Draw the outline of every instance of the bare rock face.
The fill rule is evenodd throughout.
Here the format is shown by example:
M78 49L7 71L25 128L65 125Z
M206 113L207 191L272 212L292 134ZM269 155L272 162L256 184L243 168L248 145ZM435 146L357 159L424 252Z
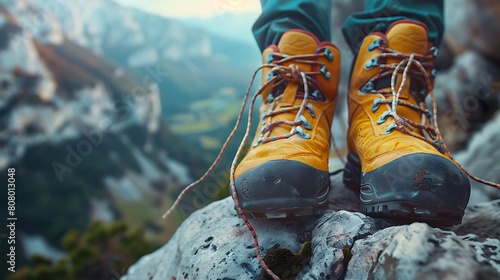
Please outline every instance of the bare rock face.
M466 51L455 58L452 66L447 70L438 72L435 82L435 87L434 91L437 99L439 126L448 146L454 150L463 149L469 141L471 133L476 132L482 128L486 121L490 120L494 114L500 107L500 68L490 60L477 52L471 51Z
M447 33L457 44L476 50L486 56L498 61L500 61L500 54L497 52L500 47L500 38L495 35L500 33L500 19L498 15L500 12L500 2L495 0L477 0L473 1L465 0L445 0L445 6L447 29ZM453 47L460 49L460 46Z
M500 221L500 200L472 207L467 213L463 224L455 229L460 235L452 231L433 228L420 222L408 225L395 225L388 221L368 217L362 214L344 211L329 212L319 218L291 220L265 220L252 222L259 237L261 250L266 254L277 248L284 248L294 253L298 253L302 245L310 240L312 246L308 263L295 275L285 269L280 276L284 279L496 279L500 276L500 231L489 231L487 235L478 226L476 219L480 216L497 225ZM214 203L190 216L166 245L133 265L122 279L249 279L267 279L260 272L260 267L256 257L253 242L247 229L236 215L231 198ZM275 255L278 260L267 260L272 269L283 271L280 267L273 268L271 264L278 261L287 262L279 255Z
M498 111L493 119L486 124L481 131L475 134L468 142L468 148L462 152L456 154L457 160L462 163L466 169L476 176L483 179L494 182L500 182L500 151L498 148L500 144L500 135L499 131L500 123L500 114ZM469 204L474 204L500 199L500 190L490 187L485 186L475 181L471 181L472 190Z
M500 241L496 239L489 239L479 242L474 234L459 236L452 232L435 229L421 223L416 223L406 226L392 227L382 230L367 238L355 243L352 249L354 253L348 267L346 279L389 279L493 279L499 276L500 264L497 259L500 254Z

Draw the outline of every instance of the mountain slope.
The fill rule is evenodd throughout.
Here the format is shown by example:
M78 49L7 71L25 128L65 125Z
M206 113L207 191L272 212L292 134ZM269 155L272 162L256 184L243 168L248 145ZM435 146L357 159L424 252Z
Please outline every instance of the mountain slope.
M70 229L85 230L91 220L99 219L109 222L116 219L122 219L135 226L146 226L148 237L155 240L168 238L175 227L166 228L164 222L159 218L181 188L203 172L207 165L201 149L191 146L171 132L169 125L162 117L159 84L164 76L154 68L144 75L130 67L117 63L66 33L62 28L62 24L34 1L1 1L0 4L0 110L0 179L7 181L5 168L16 168L16 202L19 207L16 214L23 221L15 227L18 234L18 265L22 265L24 258L36 252L50 258L56 257L62 236ZM36 16L46 17L45 23L34 28L30 19ZM70 8L75 9L77 3L72 3ZM81 2L83 10L86 2Z
M162 73L166 73L158 84L160 88L164 115L170 117L175 113L188 111L187 107L192 101L212 97L219 90L226 87L235 87L241 96L245 89L250 76L260 63L259 52L256 45L243 42L215 34L187 24L180 20L167 19L131 8L121 6L112 1L90 0L75 0L71 5L62 3L55 7L53 3L41 0L35 2L42 10L50 12L52 18L56 23L52 24L51 30L62 30L73 41L90 49L95 53L103 56L123 67L135 70L141 77L157 69Z
M195 18L190 18L184 19L181 21L192 26L200 28L223 37L235 40L251 45L256 45L249 23L253 24L257 19L259 15L258 13L251 12L247 13L236 14L230 13L222 13L210 18L205 19Z

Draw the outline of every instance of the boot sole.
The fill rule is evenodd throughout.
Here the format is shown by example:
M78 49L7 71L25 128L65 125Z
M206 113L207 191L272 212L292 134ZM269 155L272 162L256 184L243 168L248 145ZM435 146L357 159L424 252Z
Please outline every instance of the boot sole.
M407 223L416 222L424 222L434 226L449 226L460 224L470 195L470 183L466 175L451 162L437 155L418 153L401 157L371 172L362 173L359 158L356 154L349 154L344 175L344 182L346 186L359 194L363 213L370 216L381 218L389 218Z
M321 215L326 212L327 208L325 205L325 207L315 208L299 208L291 210L289 209L281 209L276 211L270 212L263 212L247 211L243 210L243 214L248 218L255 219L291 219L306 216L312 216Z

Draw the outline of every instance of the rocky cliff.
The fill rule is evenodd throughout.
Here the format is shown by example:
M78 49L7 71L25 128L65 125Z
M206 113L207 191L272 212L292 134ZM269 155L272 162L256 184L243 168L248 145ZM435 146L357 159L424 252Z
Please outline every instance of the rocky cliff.
M292 220L253 220L252 224L257 232L266 263L282 279L498 279L500 275L500 232L497 227L500 222L500 200L470 205L461 225L450 229L434 228L422 223L399 225L387 220L371 218L354 211L356 198L352 192L342 188L340 176L331 178L335 187L331 194L331 211L320 217L303 218ZM129 269L123 280L145 279L269 279L256 260L254 245L250 233L234 211L232 199L226 198L194 213L184 223L166 245L153 253L144 257ZM350 211L340 210L348 207Z
M77 2L24 0L20 1L0 0L0 163L1 179L6 180L6 168L16 168L16 200L20 206L16 212L24 221L17 226L20 260L35 254L54 259L60 257L60 240L69 229L85 230L91 220L111 221L117 219L124 219L135 225L146 225L148 234L155 236L164 229L157 221L158 213L165 208L163 204L194 176L206 163L190 146L173 134L162 116L160 85L169 75L164 68L149 64L138 71L128 64L120 64L106 54L126 45L133 44L139 35L148 36L139 30L127 37L125 32L138 26L130 22L113 34L113 20L127 21L126 15L133 12L110 1L83 1ZM148 21L148 15L135 10L135 16ZM88 17L101 15L108 10L108 14L99 21ZM108 42L99 41L104 37L110 37ZM136 60L150 62L139 56ZM138 44L134 50L138 50L144 45Z

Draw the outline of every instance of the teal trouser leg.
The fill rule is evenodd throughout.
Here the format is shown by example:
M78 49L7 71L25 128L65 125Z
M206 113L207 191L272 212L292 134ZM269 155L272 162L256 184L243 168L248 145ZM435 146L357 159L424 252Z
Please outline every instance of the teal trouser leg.
M345 22L343 26L343 34L355 53L367 34L376 31L384 32L395 21L405 19L417 20L426 24L429 30L430 39L437 47L440 43L443 35L444 25L444 13L443 0L365 0L365 11L351 15ZM261 0L262 14L253 26L253 33L261 50L265 49L268 45L277 43L283 33L290 29L296 28L309 31L316 35L321 41L330 40L331 28L331 12L332 6L330 0Z
M283 33L290 29L300 29L308 31L316 35L320 41L329 41L331 38L331 11L332 9L331 0L261 0L262 14L255 23L252 30L256 39L258 45L261 51L271 44L277 44Z
M375 31L384 32L394 21L406 19L417 20L427 25L431 42L436 46L439 46L444 32L444 8L443 0L365 0L365 11L353 14L345 20L342 31L345 37L354 52L356 53L364 38L368 34Z

